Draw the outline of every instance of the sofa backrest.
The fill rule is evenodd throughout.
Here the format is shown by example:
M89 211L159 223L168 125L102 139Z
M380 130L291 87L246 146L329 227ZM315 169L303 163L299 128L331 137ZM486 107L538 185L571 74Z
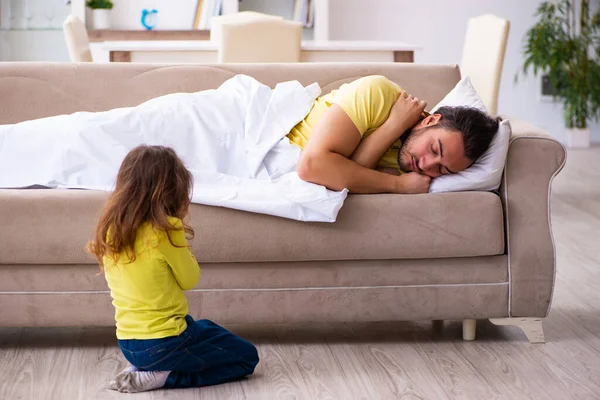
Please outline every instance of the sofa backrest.
M186 65L166 65L123 63L100 64L94 63L77 64L69 63L0 63L0 124L7 124L56 115L73 113L79 111L102 111L121 107L134 106L155 97L176 92L192 92L216 88L229 78L237 74L249 75L270 86L282 81L297 80L306 85L315 82L319 83L324 94L358 77L377 74L385 76L401 85L410 93L427 101L430 108L441 100L459 81L460 73L457 65L423 65L407 63L366 63L346 64L324 63L274 64Z

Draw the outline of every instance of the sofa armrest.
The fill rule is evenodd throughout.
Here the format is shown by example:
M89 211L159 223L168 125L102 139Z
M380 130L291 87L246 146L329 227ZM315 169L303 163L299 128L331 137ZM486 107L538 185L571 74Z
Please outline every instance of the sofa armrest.
M503 179L500 189L501 196L504 204L508 251L510 288L509 293L509 313L511 317L545 317L549 311L554 288L555 272L555 252L550 221L550 191L553 178L561 171L566 159L566 151L564 146L541 129L523 121L510 119L512 131Z

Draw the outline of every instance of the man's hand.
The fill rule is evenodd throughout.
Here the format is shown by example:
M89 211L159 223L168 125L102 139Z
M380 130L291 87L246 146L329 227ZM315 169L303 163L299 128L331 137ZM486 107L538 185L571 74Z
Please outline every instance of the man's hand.
M419 120L427 104L425 101L422 101L417 98L407 94L407 92L403 91L398 98L392 107L388 118L385 124L390 124L400 130L400 135L415 125Z
M398 177L398 189L397 193L406 194L411 194L428 193L431 181L431 177L414 172L411 172L403 174Z

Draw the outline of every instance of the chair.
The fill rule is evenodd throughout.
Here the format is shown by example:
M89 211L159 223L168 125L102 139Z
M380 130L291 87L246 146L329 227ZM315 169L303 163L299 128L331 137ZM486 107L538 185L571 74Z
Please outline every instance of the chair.
M218 49L218 63L291 63L300 61L300 53L303 25L298 22L271 18L266 19L226 22L222 23Z
M93 60L89 44L89 39L85 25L79 18L73 15L69 15L63 23L63 30L71 62L93 62Z
M220 41L221 33L221 27L223 23L227 23L241 21L261 20L268 19L273 19L282 20L283 17L274 15L266 14L261 13L252 11L244 11L236 13L231 14L216 16L211 18L210 27L210 41L217 43Z
M491 14L487 14L469 19L460 68L463 76L469 76L474 87L480 96L489 113L493 115L497 114L499 88L509 29L510 25L509 21Z

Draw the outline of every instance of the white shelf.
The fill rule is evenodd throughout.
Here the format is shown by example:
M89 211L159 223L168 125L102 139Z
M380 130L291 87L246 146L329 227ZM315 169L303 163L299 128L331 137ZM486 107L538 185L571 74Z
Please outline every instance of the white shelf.
M141 41L137 40L116 40L100 42L98 46L109 51L200 51L218 51L218 44L207 40L145 40ZM420 46L413 45L409 43L400 42L370 41L303 41L301 46L302 50L309 51L352 52L387 52L392 53L398 51L410 51L421 50Z
M329 26L330 4L329 0L312 0L314 2L314 16L312 32L313 31L312 39L316 41L325 41L329 40ZM85 0L71 0L71 13L81 19L85 24L86 18L86 11ZM225 15L239 12L239 0L223 0L222 7L222 14ZM273 7L276 1L288 1L293 6L295 0L243 0L246 1L261 1L267 7Z

